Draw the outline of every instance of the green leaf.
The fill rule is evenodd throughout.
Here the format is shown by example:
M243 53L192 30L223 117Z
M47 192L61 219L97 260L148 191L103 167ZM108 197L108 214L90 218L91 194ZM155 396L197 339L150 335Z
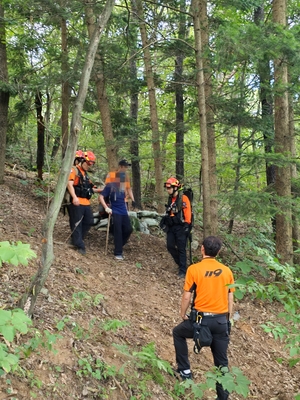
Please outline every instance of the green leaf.
M12 243L12 244L7 241L3 241L5 242L0 242L0 266L4 262L9 263L16 266L20 264L27 266L28 264L28 260L32 258L37 257L34 251L30 249L30 244L25 244L21 242L17 242L16 244Z
M65 324L66 323L62 320L58 322L56 326L56 328L60 331L64 329Z
M295 366L295 365L299 363L300 359L298 358L294 359L289 360L289 367L291 367L291 368Z
M299 354L299 348L293 347L290 349L290 356L292 357L298 354Z
M13 249L9 247L0 247L0 251L1 261L9 263L12 258L14 257L15 253Z
M17 330L24 334L26 334L28 331L28 325L31 325L32 323L31 319L25 314L23 310L19 309L13 310L11 322Z
M9 373L11 369L11 366L7 359L6 358L1 360L0 361L0 365L6 373Z
M0 332L7 341L12 342L13 342L15 334L15 330L13 326L5 325L4 325L0 327Z
M6 310L0 310L0 328L1 330L1 326L6 324L7 322L11 320L12 313L10 312L12 311Z

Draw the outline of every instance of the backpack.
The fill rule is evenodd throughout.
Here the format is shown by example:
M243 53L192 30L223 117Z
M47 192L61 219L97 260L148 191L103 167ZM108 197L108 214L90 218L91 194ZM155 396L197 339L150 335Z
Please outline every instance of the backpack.
M194 221L193 204L193 192L192 188L188 187L190 188L183 189L182 193L189 198L189 199L191 206L191 229L194 225Z
M62 202L60 209L64 216L66 215L66 210L68 205L71 204L71 196L67 188L66 187ZM77 166L72 166L72 169L74 169L76 173L76 177L78 174L78 168L75 167Z
M194 221L193 202L193 192L192 188L188 187L190 188L183 189L182 194L186 195L189 199L191 206L191 221L188 239L189 245L189 259L191 265L193 263L192 254L192 249L191 245L192 241L192 229L194 225Z

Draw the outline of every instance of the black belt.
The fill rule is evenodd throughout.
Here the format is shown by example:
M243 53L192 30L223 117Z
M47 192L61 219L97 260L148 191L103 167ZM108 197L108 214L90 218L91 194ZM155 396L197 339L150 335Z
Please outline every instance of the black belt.
M197 314L202 317L211 317L226 316L228 315L228 313L224 313L218 314L218 313L202 312L198 311L198 313Z

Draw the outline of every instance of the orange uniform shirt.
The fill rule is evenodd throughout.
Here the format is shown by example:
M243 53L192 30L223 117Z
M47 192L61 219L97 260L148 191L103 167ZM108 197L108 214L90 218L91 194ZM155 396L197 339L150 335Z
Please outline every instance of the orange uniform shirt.
M226 266L222 264L213 258L205 258L201 262L188 266L183 290L190 292L195 291L194 306L197 311L205 312L218 313L228 313L228 292L234 292L235 288L229 288L227 285L235 283L232 271Z
M192 213L191 208L191 204L189 198L185 195L183 193L182 198L182 210L184 218L184 222L188 223L189 224L191 223ZM177 196L172 198L172 203L174 202L175 204L177 197ZM170 215L171 217L175 215L172 212Z
M76 168L77 167L72 167L69 177L69 181L74 181L74 186L76 186L79 182L80 178L77 173ZM90 200L86 198L84 198L78 197L80 205L90 205ZM86 174L84 170L78 165L77 166L83 176L87 175Z

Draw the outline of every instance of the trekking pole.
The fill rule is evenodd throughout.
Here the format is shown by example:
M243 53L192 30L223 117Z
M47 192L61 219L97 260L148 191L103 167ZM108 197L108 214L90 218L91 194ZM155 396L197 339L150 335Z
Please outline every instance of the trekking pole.
M108 216L107 230L106 239L105 254L106 255L107 255L108 243L109 233L110 225L111 213L109 213Z

